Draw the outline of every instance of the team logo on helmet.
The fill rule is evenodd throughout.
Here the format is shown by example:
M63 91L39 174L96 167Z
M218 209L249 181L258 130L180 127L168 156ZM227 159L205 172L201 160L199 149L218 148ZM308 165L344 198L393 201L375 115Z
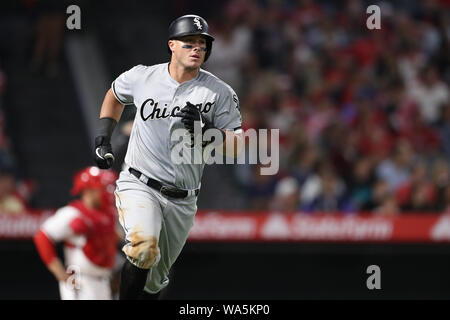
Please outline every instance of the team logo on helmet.
M200 31L201 29L202 31L202 26L200 21L198 17L197 17L195 18L194 19L194 23Z

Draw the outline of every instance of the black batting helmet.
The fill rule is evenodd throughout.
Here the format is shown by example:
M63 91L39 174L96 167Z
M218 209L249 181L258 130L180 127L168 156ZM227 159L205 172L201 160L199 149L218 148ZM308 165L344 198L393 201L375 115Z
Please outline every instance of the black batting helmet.
M206 51L204 62L206 62L211 52L212 46L212 41L214 41L214 37L211 36L209 32L209 27L205 19L197 15L185 15L176 19L169 25L168 40L176 39L184 36L191 35L201 35L205 36L207 45L207 53ZM170 54L172 52L168 49Z

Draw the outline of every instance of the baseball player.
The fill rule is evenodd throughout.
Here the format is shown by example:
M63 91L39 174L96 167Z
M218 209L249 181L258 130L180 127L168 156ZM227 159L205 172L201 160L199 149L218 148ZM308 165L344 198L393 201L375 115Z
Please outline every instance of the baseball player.
M118 175L111 170L100 170L93 165L80 171L74 176L74 185L71 191L72 195L80 195L80 199L71 202L67 205L57 210L55 214L45 221L34 237L34 242L43 261L59 282L60 295L62 300L111 300L110 277L115 260L118 240L116 232L116 214L111 205L111 195L114 191L114 183ZM65 267L56 253L55 243L64 241ZM71 276L68 272L75 272Z
M181 129L193 137L198 137L196 128L200 128L201 143L183 145L184 151L198 152L212 141L220 152L225 153L229 146L235 155L242 147L241 115L237 96L231 87L210 73L200 68L211 54L213 38L210 34L207 22L197 15L185 15L174 20L169 26L168 47L170 62L150 66L138 65L123 73L112 82L111 89L107 92L100 112L99 133L95 140L95 159L99 168L110 168L114 160L110 138L125 106L134 104L137 110L126 155L124 168L120 174L115 193L119 219L126 235L123 250L127 258L122 269L119 299L157 298L160 290L167 286L169 270L181 252L193 223L197 207L196 203L200 188L202 174L205 163L186 162L178 163L172 156L172 151L180 144L172 138L176 131ZM207 140L207 132L214 132L214 139Z

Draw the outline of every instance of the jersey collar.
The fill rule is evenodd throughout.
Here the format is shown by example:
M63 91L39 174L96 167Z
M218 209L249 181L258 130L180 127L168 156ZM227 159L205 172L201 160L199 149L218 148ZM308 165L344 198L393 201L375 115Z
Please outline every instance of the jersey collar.
M200 78L201 68L199 68L199 70L196 76L190 80L187 81L182 83L181 84L172 77L169 72L169 66L170 62L168 62L165 69L166 70L165 72L167 76L169 79L170 83L174 84L176 86L183 86L188 84L194 82Z

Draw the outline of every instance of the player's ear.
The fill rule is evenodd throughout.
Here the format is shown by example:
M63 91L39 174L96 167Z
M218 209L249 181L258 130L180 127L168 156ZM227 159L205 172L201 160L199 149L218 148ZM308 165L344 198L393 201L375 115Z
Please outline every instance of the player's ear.
M169 40L168 43L169 48L173 53L175 45L175 41L171 40Z

